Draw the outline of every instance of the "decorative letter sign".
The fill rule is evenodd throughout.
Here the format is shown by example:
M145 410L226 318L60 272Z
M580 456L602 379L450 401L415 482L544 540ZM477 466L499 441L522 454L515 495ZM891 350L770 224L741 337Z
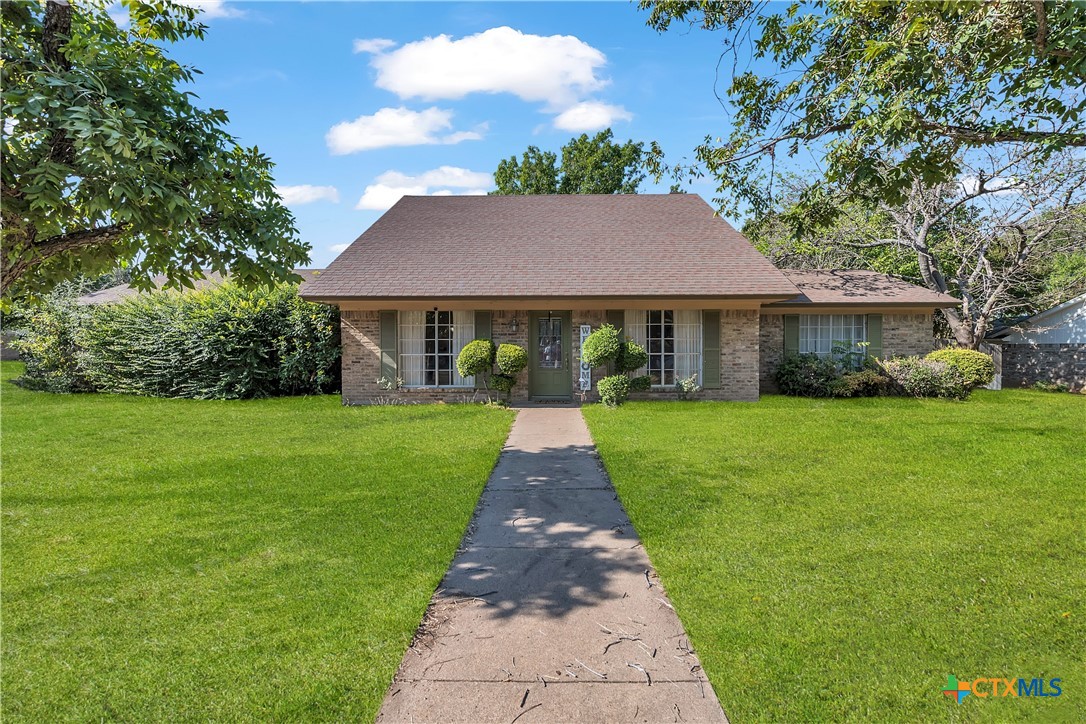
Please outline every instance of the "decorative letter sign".
M591 390L591 368L582 359L580 363L580 369L579 386L581 391L587 391ZM586 339L591 334L592 330L591 325L580 325L580 342L582 350Z

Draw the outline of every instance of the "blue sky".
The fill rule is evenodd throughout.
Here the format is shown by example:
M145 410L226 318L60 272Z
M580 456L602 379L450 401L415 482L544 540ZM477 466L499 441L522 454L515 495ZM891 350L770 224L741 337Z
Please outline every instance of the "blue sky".
M619 140L658 141L672 161L688 156L705 135L725 136L728 121L713 92L715 66L721 51L720 38L704 31L677 29L661 35L645 26L645 15L631 3L466 3L228 2L206 4L207 39L173 46L171 56L202 71L194 89L203 105L227 110L233 132L245 145L256 145L276 162L276 180L296 217L302 238L313 246L313 265L324 266L370 225L402 193L478 193L493 187L489 176L500 159L522 152L529 144L555 151L572 136L611 126ZM708 183L688 189L710 199L715 189ZM666 191L669 184L654 185L649 181L642 190Z

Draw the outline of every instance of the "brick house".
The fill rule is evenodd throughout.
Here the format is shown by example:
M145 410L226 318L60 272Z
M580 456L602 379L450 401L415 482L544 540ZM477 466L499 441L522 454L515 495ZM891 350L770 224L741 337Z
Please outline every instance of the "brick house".
M301 295L308 300L337 305L341 311L343 400L347 404L364 404L388 396L410 401L456 401L471 398L476 381L459 377L455 362L462 345L478 337L519 344L528 349L530 364L512 392L513 401L594 399L602 370L580 370L581 337L609 321L647 349L650 361L645 371L658 384L633 398L674 397L675 381L696 374L703 399L755 401L763 391L773 391L773 369L788 352L830 353L832 345L867 343L870 353L881 356L925 353L933 348L932 315L936 309L958 303L953 298L869 271L779 271L697 195L610 195L404 197L343 252L320 276L303 284Z

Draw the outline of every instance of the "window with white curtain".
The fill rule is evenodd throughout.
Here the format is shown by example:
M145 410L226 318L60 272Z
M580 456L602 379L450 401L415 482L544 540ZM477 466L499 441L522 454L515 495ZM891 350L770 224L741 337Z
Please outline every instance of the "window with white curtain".
M860 344L866 341L866 315L799 315L799 353L804 354L815 354L823 357L840 356L847 353L864 351Z
M672 386L679 380L696 375L700 385L702 358L702 322L700 310L626 310L625 315L625 334L645 348L649 355L648 365L634 374L650 374L654 386Z
M474 339L474 311L442 311L400 312L398 328L399 360L399 375L408 387L444 386L469 387L474 384L474 379L461 377L456 368L456 359L463 347Z

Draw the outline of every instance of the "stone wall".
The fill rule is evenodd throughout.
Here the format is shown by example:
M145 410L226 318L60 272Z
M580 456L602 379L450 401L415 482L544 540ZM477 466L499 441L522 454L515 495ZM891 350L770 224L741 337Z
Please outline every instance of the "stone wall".
M1086 344L1002 344L1002 384L1003 388L1027 387L1038 381L1068 385L1075 392L1086 390Z

